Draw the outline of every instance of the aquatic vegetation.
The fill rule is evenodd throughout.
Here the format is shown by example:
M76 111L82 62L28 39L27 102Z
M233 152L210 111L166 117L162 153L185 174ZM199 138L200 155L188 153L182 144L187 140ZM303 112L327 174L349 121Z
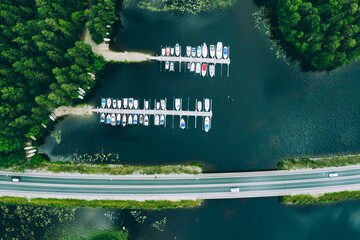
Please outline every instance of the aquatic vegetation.
M137 223L143 224L145 221L147 217L146 216L142 216L141 213L141 211L135 210L130 212L132 213L131 214L134 218Z
M57 130L59 131L54 131L51 133L51 137L55 138L55 140L57 143L58 144L62 143L61 142L61 130Z
M113 211L108 211L103 214L107 217L108 217L111 222L113 222L113 221L118 219L118 217L117 217L115 212Z
M350 200L356 200L360 199L360 191L344 191L340 192L326 193L324 194L319 196L315 196L308 194L304 194L289 196L284 196L280 197L280 201L283 203L290 204L297 204L301 205L312 204L324 203L341 201Z
M164 219L157 221L156 221L153 223L153 227L157 228L159 231L164 231L165 226L167 222L167 217L164 217Z

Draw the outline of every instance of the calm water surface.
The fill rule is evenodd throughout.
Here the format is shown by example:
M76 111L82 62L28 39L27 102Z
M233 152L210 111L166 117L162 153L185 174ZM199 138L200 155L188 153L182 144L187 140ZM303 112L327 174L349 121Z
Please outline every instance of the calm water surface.
M221 13L210 13L193 15L169 13L155 13L131 9L123 10L122 17L123 28L115 38L117 50L129 50L160 53L160 44L198 45L205 42L209 45L218 41L231 46L230 78L220 76L220 67L216 68L218 77L204 78L187 73L160 73L159 63L146 63L108 66L98 88L89 99L90 104L99 105L101 97L128 97L154 99L179 97L188 98L193 102L197 98L207 97L213 99L213 112L212 129L207 133L198 128L194 130L194 122L190 121L189 129L185 131L177 128L148 127L132 126L114 128L100 124L98 116L84 117L68 117L56 126L56 130L62 130L62 140L59 145L49 135L41 149L55 160L73 154L96 153L102 150L120 154L120 163L137 164L174 164L195 161L204 162L206 172L223 171L238 171L274 169L278 160L288 157L351 153L360 151L360 106L359 102L360 86L360 66L355 63L331 73L303 73L297 65L276 58L275 51L270 49L271 43L263 31L255 28L252 14L259 9L252 1L239 1L234 7ZM338 239L348 239L359 234L360 224L358 201L318 207L289 207L278 203L276 198L225 200L208 201L201 209L146 212L151 216L167 216L168 220L165 230L161 232L147 224L136 224L127 219L123 222L130 230L133 239Z

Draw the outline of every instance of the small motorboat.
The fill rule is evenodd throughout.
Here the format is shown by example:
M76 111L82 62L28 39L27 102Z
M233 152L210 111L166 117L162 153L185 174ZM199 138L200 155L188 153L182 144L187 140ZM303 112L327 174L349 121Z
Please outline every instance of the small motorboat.
M159 118L160 120L159 115L155 115L154 124L154 125L158 126L160 121L159 122Z
M107 99L103 98L101 100L101 107L104 108L105 108L106 104L106 100Z
M133 119L132 115L129 115L128 118L128 124L131 125L133 123Z
M125 127L126 125L127 119L126 118L126 114L123 114L122 121L122 126Z
M202 101L198 101L197 105L197 109L199 112L202 111Z
M128 100L129 99L125 98L123 100L123 107L126 109L128 105Z
M216 54L215 47L214 45L210 45L210 57L213 58L215 57L215 52Z
M162 115L160 117L160 125L164 125L165 117L166 116Z
M191 53L191 46L187 46L186 49L186 53L187 57L190 57Z
M223 52L223 58L226 59L228 58L228 47L225 46Z
M187 68L190 69L191 63L189 61L187 64Z
M116 120L115 115L113 112L111 115L111 125L114 126L116 125Z
M195 64L193 61L191 64L190 71L193 72L195 71Z
M175 45L175 52L176 56L179 56L180 54L180 47L178 43Z
M113 108L116 108L117 102L117 100L115 99L113 99Z
M161 106L160 102L156 102L156 110L159 110L160 108L160 104Z
M138 109L138 100L136 98L134 101L134 109Z
M117 102L117 106L120 110L122 105L122 100L121 99L119 100L118 98Z
M201 70L201 65L198 61L196 64L196 73L200 74Z
M208 53L208 51L206 43L204 43L202 47L202 57L205 58L207 57Z
M111 108L111 99L109 97L107 100L107 108Z
M215 66L216 65L213 64L209 65L209 71L210 77L213 77L215 74Z
M165 48L162 48L161 51L161 55L164 56L165 56Z
M105 122L105 113L102 113L100 117L100 122L103 123Z
M169 64L170 66L169 61L166 61L165 64L165 69L168 70L169 68Z
M202 51L201 46L198 46L197 49L197 57L200 58L202 53Z
M110 124L111 122L111 117L109 113L106 118L106 124Z
M176 98L175 101L175 108L178 112L180 110L181 104L181 100L178 98Z
M149 108L149 101L144 100L144 106L146 110Z
M174 48L170 48L170 52L171 56L173 56L175 51L174 52Z
M206 98L205 101L205 111L209 111L210 107L210 103L209 99Z
M142 124L143 124L143 119L144 121L143 116L144 115L139 115L139 123Z
M171 62L170 65L170 71L173 71L174 73L174 62Z
M135 114L133 118L133 124L137 124L138 122L138 116Z
M206 75L207 69L207 65L208 64L204 63L202 65L202 76L204 77Z
M165 110L166 106L165 100L163 99L162 98L160 102L161 106L161 109L164 110Z
M192 49L191 56L194 57L196 56L196 48L193 47Z
M180 123L180 128L183 129L185 129L185 121L182 117Z
M210 127L209 124L210 120L209 122L209 117L206 117L204 122L204 126L205 132L208 132Z
M121 114L117 114L117 119L116 124L119 125L121 124Z
M219 59L223 58L222 57L223 48L222 50L223 47L222 42L218 42L217 44L216 51L216 57Z
M129 98L129 108L132 109L134 104L134 102L133 98Z
M145 115L144 120L144 126L148 126L149 124L149 119L148 115Z
M166 56L170 56L170 47L166 47Z

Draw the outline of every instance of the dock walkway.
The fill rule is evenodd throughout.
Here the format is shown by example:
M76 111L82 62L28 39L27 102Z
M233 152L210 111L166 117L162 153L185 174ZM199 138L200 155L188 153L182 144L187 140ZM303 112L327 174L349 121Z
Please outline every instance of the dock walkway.
M221 64L225 64L229 65L230 64L230 60L229 58L225 59L210 58L194 57L173 56L154 56L149 58L151 60L175 62L193 62L198 63L196 62L203 63L207 62L205 63Z

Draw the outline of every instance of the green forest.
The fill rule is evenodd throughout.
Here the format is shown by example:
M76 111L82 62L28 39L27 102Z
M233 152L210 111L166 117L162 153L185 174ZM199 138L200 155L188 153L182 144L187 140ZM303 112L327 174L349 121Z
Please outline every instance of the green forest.
M358 6L359 0L278 0L270 2L268 14L271 32L271 36L292 60L299 62L304 70L308 71L325 70L332 70L350 62L352 60L358 60L360 57L360 14Z
M89 3L83 0L2 0L0 6L0 50L1 54L0 69L0 167L16 165L26 162L24 148L26 142L32 141L32 145L36 145L35 139L39 140L45 135L52 123L49 116L51 110L62 105L70 105L76 103L80 100L77 90L81 87L87 91L96 84L90 73L100 74L105 65L104 59L94 54L90 46L79 41L86 21L92 19L87 16ZM38 155L34 158L38 161Z

